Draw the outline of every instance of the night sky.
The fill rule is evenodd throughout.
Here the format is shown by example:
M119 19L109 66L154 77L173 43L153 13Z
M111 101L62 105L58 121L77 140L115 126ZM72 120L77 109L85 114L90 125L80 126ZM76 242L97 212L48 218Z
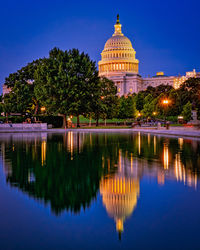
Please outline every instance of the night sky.
M94 1L40 0L9 0L11 1L0 0L0 84L4 82L5 77L35 59L47 56L50 49L56 46L64 50L75 48L88 53L93 60L98 61L102 50L107 39L112 36L117 13L119 13L122 26L122 31L131 41L136 52L136 58L140 60L139 71L142 76L154 75L158 71L163 71L168 75L174 75L183 74L194 69L200 71L200 0L170 0L166 1L156 0L144 0L108 1L103 0L99 1Z

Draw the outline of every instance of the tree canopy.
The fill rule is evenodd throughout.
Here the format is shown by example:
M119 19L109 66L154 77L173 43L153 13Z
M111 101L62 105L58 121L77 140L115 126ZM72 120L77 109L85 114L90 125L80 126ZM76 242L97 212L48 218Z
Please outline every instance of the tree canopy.
M18 113L28 112L36 114L39 110L39 107L44 106L47 114L62 115L64 118L64 123L66 126L66 115L73 115L77 117L77 126L79 126L79 115L83 115L85 116L89 113L97 113L98 109L104 117L112 117L115 113L115 103L117 105L116 88L113 82L105 78L101 79L99 78L97 69L94 61L92 61L88 55L83 52L81 53L76 49L63 51L57 48L53 48L49 53L48 57L34 61L16 72L9 75L5 82L6 86L11 89L11 93L4 95L4 111L9 113L12 112Z

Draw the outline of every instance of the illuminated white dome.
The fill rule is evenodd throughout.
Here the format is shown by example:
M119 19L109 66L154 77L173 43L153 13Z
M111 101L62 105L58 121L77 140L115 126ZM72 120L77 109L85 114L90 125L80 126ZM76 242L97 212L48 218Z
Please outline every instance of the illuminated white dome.
M108 76L109 73L117 73L117 74L121 72L128 73L138 73L138 65L139 61L135 58L135 54L136 54L135 50L133 49L131 41L125 36L123 34L121 30L122 25L120 24L119 20L119 16L117 16L117 21L115 25L114 24L115 30L115 31L112 37L108 39L101 54L101 61L99 61L99 72L100 76L104 76L102 75Z
M122 50L120 49L128 50L132 51L133 49L131 42L126 36L122 36L118 35L117 36L113 36L109 39L107 41L104 48L104 51L115 50Z

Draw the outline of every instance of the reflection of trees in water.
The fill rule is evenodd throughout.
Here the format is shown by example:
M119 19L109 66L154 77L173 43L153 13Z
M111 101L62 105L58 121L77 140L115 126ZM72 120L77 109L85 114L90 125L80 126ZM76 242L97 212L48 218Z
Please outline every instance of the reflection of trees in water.
M98 193L100 180L104 177L112 179L118 171L120 164L120 156L124 161L124 171L126 172L127 166L131 167L134 171L139 169L140 174L137 178L141 178L142 174L149 174L156 175L159 183L164 183L165 176L174 177L179 181L190 184L194 182L199 174L200 160L200 144L196 141L177 139L170 139L148 135L134 134L91 134L70 132L65 134L57 135L52 135L48 137L43 136L26 140L23 138L22 140L10 138L8 141L1 139L1 147L8 183L13 186L17 187L31 196L46 203L50 203L52 210L57 214L65 210L75 212L79 212L81 208L85 208L89 206ZM130 174L128 170L125 176L129 177Z
M53 135L51 140L47 140L43 138L29 142L19 141L16 144L11 141L4 143L5 157L8 162L9 159L9 171L7 171L7 181L12 186L17 187L24 192L28 193L29 195L46 203L50 202L52 211L58 214L65 210L75 212L79 212L82 207L84 209L90 205L92 200L95 198L99 189L99 182L103 173L107 171L108 163L105 162L103 167L102 161L103 157L110 158L110 164L114 165L115 160L117 156L113 147L108 147L104 150L100 149L99 145L104 143L104 138L100 139L100 143L98 137L94 137L92 143L89 135L82 135L69 133L65 135ZM105 156L109 153L109 157Z

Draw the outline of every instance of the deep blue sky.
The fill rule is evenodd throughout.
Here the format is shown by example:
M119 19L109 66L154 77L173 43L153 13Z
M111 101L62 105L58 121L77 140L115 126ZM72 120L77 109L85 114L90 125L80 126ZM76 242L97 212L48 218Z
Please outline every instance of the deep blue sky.
M131 40L136 52L136 57L140 60L139 71L142 76L153 75L158 71L164 71L167 75L182 74L195 68L200 71L200 0L170 0L166 1L156 0L143 0L137 1L131 0L121 1L117 0L113 1L105 0L98 1L76 0L72 1L62 0L23 0L9 0L11 1L0 0L0 84L4 82L5 77L35 59L42 57L47 56L50 49L56 46L64 50L72 48L77 48L88 53L93 60L98 61L102 50L106 41L113 33L113 26L116 20L116 14L119 13L123 33Z

